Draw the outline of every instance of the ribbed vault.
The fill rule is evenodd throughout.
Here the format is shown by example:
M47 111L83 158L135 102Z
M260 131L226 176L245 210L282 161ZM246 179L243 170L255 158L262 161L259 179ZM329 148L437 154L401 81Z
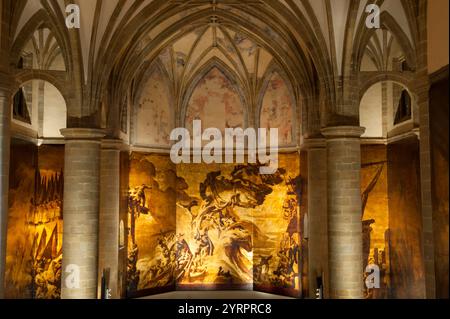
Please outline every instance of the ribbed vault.
M3 16L1 47L12 52L10 58L12 66L33 32L44 28L50 30L63 57L68 81L72 89L68 95L69 126L101 126L102 112L108 117L104 121L114 132L119 125L124 92L128 91L141 71L165 55L186 64L182 71L178 69L174 74L174 92L177 98L177 108L181 105L182 95L189 81L207 60L218 59L232 71L245 90L257 96L259 78L267 60L280 69L288 82L292 84L293 92L304 126L303 131L311 134L329 123L334 114L345 117L358 117L358 107L353 104L355 93L353 87L364 59L372 60L377 68L390 62L373 60L380 53L373 32L365 27L367 4L376 3L382 10L382 25L387 43L386 49L392 51L398 47L412 71L423 61L417 61L421 36L417 14L425 5L425 1L381 0L284 0L280 1L262 0L237 1L233 0L88 0L75 0L81 10L81 29L68 30L65 26L65 7L68 2L63 0L4 0L2 12L14 12L11 16ZM258 50L254 59L246 57L238 43L247 44ZM190 39L192 47L178 51L177 47ZM60 75L52 74L45 77L60 79ZM250 107L257 108L256 101L249 101Z

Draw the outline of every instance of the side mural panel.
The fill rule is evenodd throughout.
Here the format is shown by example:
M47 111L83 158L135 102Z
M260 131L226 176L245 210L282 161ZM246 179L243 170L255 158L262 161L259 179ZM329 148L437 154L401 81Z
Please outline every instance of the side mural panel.
M61 276L63 219L62 214L64 146L43 146L38 149L33 145L13 145L11 158L10 183L10 203L7 246L7 270L6 277L7 297L15 298L56 299L60 297Z
M388 145L388 171L389 207L390 249L391 272L390 276L391 288L391 298L424 298L424 280L423 259L421 246L422 234L421 202L420 185L419 152L419 144L417 140L409 142Z
M300 158L298 153L281 155L279 164L282 168L280 175L282 182L272 186L272 192L268 194L264 203L253 210L254 222L260 231L259 235L254 237L254 281L256 289L268 292L284 294L299 298L302 290L302 270L300 266L302 262L302 231L301 207L303 199L308 197L303 196L303 179L300 175Z
M449 116L449 109L441 106L449 104L448 76L445 80L432 84L430 92L430 129L432 164L433 227L434 233L435 260L436 276L436 298L449 298L449 194L449 124L448 120Z
M179 289L253 289L253 282L268 287L296 289L300 289L299 272L299 217L298 202L299 160L297 154L280 157L280 169L273 175L260 175L258 165L206 165L202 164L178 165L177 173L185 181L179 189L184 191L184 199L178 198L177 215L178 261L179 265L177 273L178 285Z
M176 217L175 212L177 184L177 180L175 167L168 156L133 153L131 157L129 181L128 216L128 254L127 277L127 296L133 296L153 292L160 292L174 286L175 248L175 241Z
M7 235L7 252L5 282L5 297L13 299L20 298L28 299L33 297L34 284L33 273L33 248L34 232L29 220L34 214L34 195L37 160L37 149L35 145L31 144L18 143L13 140L11 146L10 176L9 195L9 209Z
M380 273L380 289L365 289L365 297L376 299L388 298L388 294L390 285L389 278L389 218L388 195L387 168L387 148L383 145L371 145L369 146L363 146L361 152L361 161L362 165L361 174L362 211L363 235L363 245L364 271L368 265L379 267ZM366 279L371 272L367 272L364 277Z

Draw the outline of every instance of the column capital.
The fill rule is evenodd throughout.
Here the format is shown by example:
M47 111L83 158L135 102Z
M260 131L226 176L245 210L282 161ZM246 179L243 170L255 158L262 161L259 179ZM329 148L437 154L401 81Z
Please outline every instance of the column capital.
M82 128L66 128L68 129L64 129L60 130L61 134L65 137L66 140L73 141L96 141L101 142L101 139L106 136L106 132L105 131L100 129Z
M119 139L103 139L101 149L104 150L110 150L125 151L129 151L129 146Z
M323 137L315 137L313 138L308 138L304 139L302 146L302 149L306 151L311 150L325 149L326 147L326 139Z
M329 127L322 129L322 133L326 138L328 140L332 139L351 138L360 138L364 133L366 129L362 127L356 126L336 126L334 127Z

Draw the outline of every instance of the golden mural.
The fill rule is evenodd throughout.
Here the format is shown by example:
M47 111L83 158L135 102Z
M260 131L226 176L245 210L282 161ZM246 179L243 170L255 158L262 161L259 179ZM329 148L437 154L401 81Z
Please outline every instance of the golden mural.
M128 245L127 282L127 292L130 297L139 292L174 286L174 271L175 259L174 252L176 223L175 218L175 210L177 186L177 179L175 167L168 156L132 153L130 164L128 211L128 224L129 230Z
M258 165L181 164L177 168L177 174L186 181L186 192L190 201L189 205L178 200L177 211L177 232L181 250L181 261L178 276L178 285L184 288L210 288L251 287L254 283L277 287L299 289L299 204L299 195L296 191L299 178L299 163L298 154L281 156L279 170L272 175L261 175ZM259 267L261 261L270 257L266 267Z
M281 155L279 165L284 168L282 183L274 186L271 194L268 195L265 203L253 211L254 221L264 235L255 237L254 242L254 282L256 287L269 292L275 288L277 292L299 298L302 289L301 276L301 247L302 239L300 222L303 212L301 212L303 197L302 191L304 179L300 176L300 157L297 153Z
M299 294L301 288L300 279L300 233L299 229L300 215L299 204L301 195L299 191L299 154L282 155L280 159L280 169L272 175L260 175L259 165L203 164L182 164L175 167L168 156L149 155L133 153L130 165L128 270L128 295L134 295L176 286L180 289L228 289L233 288L252 289L254 284L267 288L289 289L289 294Z
M386 146L381 145L379 146L363 146L361 152L362 167L361 172L362 212L363 234L363 266L364 271L368 265L376 265L380 268L381 280L379 289L365 289L365 298L376 299L387 298L390 284L389 279L390 266L389 259L389 218L388 195L388 186L387 175L388 171L387 152ZM369 273L364 273L365 280Z
M62 206L64 181L62 172L63 166L64 148L57 146L44 146L38 149L33 145L20 144L12 146L11 184L10 189L6 276L5 282L6 288L6 297L12 298L60 299L62 253L62 233L63 229Z

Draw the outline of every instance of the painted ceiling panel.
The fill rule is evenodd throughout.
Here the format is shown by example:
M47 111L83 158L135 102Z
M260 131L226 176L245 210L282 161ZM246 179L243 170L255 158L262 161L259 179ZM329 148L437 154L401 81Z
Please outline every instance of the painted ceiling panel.
M246 66L248 72L250 73L254 73L255 71L255 56L257 51L257 47L256 45L252 40L245 36L240 34L236 34L233 40L238 49Z
M271 62L272 62L273 58L267 51L261 48L259 51L258 68L258 78L262 78Z
M173 46L175 52L180 52L187 56L188 56L193 46L198 38L198 34L194 32L192 32L178 40Z

